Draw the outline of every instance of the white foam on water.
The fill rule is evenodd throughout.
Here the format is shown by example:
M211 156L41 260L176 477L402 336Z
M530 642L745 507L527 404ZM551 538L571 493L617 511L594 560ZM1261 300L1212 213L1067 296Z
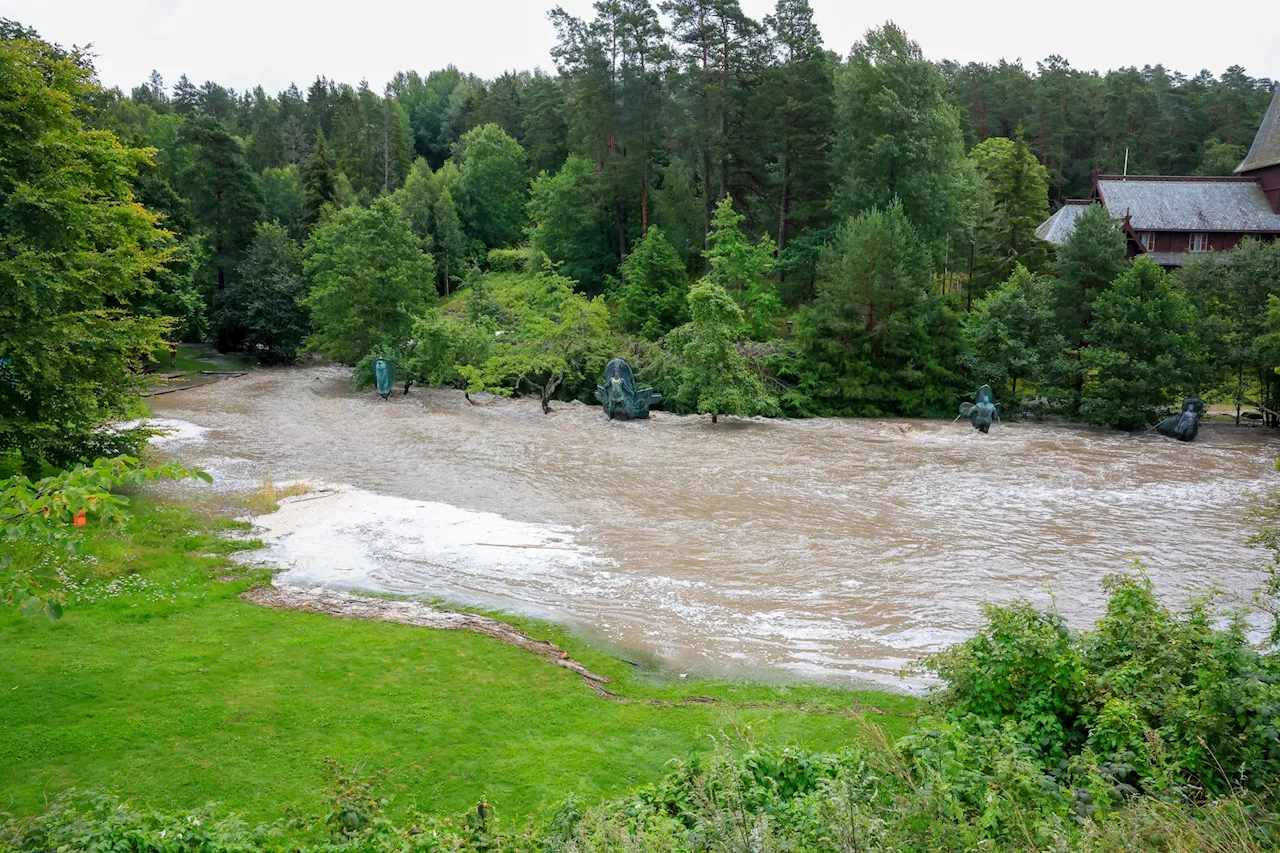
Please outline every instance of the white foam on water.
M247 553L245 561L281 570L276 581L285 584L443 597L467 603L491 603L508 598L514 587L548 588L609 562L575 541L573 529L563 525L516 522L494 513L471 511L443 503L413 500L379 494L349 486L332 486L302 496L282 499L278 511L254 518L255 532L265 543L265 549Z
M152 436L148 442L153 445L162 446L183 443L204 442L210 429L188 421L166 418L142 418L118 424L115 428L121 430L145 427L165 430L164 434Z

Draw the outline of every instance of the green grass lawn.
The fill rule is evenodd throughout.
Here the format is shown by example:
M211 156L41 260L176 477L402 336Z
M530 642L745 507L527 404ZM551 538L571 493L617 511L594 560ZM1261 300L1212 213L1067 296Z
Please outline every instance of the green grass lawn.
M832 750L859 735L859 722L844 716L746 704L777 701L833 709L871 703L888 713L867 715L893 733L905 730L918 704L908 697L817 687L667 681L643 672L549 625L522 623L537 636L554 640L628 696L669 699L692 695L717 697L721 703L673 707L613 702L595 695L570 671L485 636L258 608L237 597L250 581L222 582L232 544L213 533L231 522L204 520L184 508L143 504L126 531L93 533L84 549L89 561L60 623L0 613L0 811L31 813L49 796L71 786L115 794L148 806L185 809L213 801L255 820L278 817L287 803L315 812L323 800L325 758L384 771L394 813L411 808L454 814L486 796L507 818L544 812L571 792L589 802L661 776L666 760L708 747L710 735L747 729L758 739Z
M248 364L245 358L234 354L214 354L204 346L197 344L178 344L176 365L171 363L168 347L159 348L153 353L155 372L161 374L173 372L194 373L201 371L226 371L240 369Z

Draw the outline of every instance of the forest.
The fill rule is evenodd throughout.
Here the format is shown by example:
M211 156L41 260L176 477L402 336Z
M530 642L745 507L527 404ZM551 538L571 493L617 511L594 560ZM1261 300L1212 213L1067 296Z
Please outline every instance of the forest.
M806 0L783 0L759 22L728 0L600 0L587 20L553 8L555 73L515 70L485 81L456 68L398 72L383 90L324 78L276 93L152 76L128 93L98 85L90 55L48 44L17 22L2 23L6 141L0 183L16 258L35 258L59 216L76 222L82 253L59 253L60 279L33 277L12 259L0 308L7 329L0 360L10 379L0 415L0 447L55 464L101 455L97 425L121 413L148 363L172 341L208 341L271 363L315 353L356 367L357 381L369 382L372 357L393 356L405 382L539 397L587 400L606 360L623 354L676 411L736 415L946 416L982 382L993 385L1007 417L1050 412L1130 430L1151 424L1183 395L1270 404L1280 351L1280 250L1246 240L1229 266L1207 256L1170 275L1148 262L1128 264L1121 232L1096 209L1056 253L1033 232L1062 199L1087 195L1093 170L1170 174L1227 175L1244 155L1268 103L1273 82L1234 66L1218 77L1150 67L1086 72L1055 55L1034 66L933 61L893 22L870 30L844 54L824 44ZM77 346L62 346L59 329L82 328ZM114 259L113 276L89 271L102 256ZM43 144L70 135L83 147Z

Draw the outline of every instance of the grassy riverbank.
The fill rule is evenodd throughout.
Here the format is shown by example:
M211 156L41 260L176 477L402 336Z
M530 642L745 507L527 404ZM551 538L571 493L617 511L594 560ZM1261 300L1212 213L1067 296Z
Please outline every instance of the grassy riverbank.
M542 812L571 792L586 802L617 795L662 775L668 759L709 748L711 734L748 728L760 740L833 750L859 737L859 722L845 714L800 709L879 708L866 716L892 732L905 731L918 704L908 697L816 687L667 681L651 676L549 625L522 623L532 635L556 642L630 698L674 700L692 696L718 700L670 707L609 701L591 692L576 675L528 653L477 634L342 620L316 614L268 610L241 601L239 593L257 581L228 563L227 555L239 545L216 536L231 521L202 518L181 507L143 504L125 531L91 533L74 578L66 615L58 624L0 613L0 810L26 814L68 786L110 792L153 807L190 808L213 800L252 819L276 817L285 803L315 812L323 802L325 758L385 772L392 809L456 813L484 797L509 816Z

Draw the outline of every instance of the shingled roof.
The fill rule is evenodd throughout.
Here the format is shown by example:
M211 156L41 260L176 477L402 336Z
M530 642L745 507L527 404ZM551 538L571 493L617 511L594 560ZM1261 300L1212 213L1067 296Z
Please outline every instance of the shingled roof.
M1074 229L1076 220L1080 214L1087 210L1091 202L1087 200L1067 200L1063 206L1037 227L1035 234L1039 239L1044 240L1055 245L1061 245Z
M1280 164L1280 86L1276 87L1270 104L1252 144L1248 154L1242 162L1234 171L1238 174L1260 169Z
M1124 178L1107 176L1096 181L1097 193L1114 219L1122 219L1128 214L1133 231L1246 232L1280 233L1280 214L1273 212L1262 190L1254 181L1238 179L1199 179L1134 176Z

